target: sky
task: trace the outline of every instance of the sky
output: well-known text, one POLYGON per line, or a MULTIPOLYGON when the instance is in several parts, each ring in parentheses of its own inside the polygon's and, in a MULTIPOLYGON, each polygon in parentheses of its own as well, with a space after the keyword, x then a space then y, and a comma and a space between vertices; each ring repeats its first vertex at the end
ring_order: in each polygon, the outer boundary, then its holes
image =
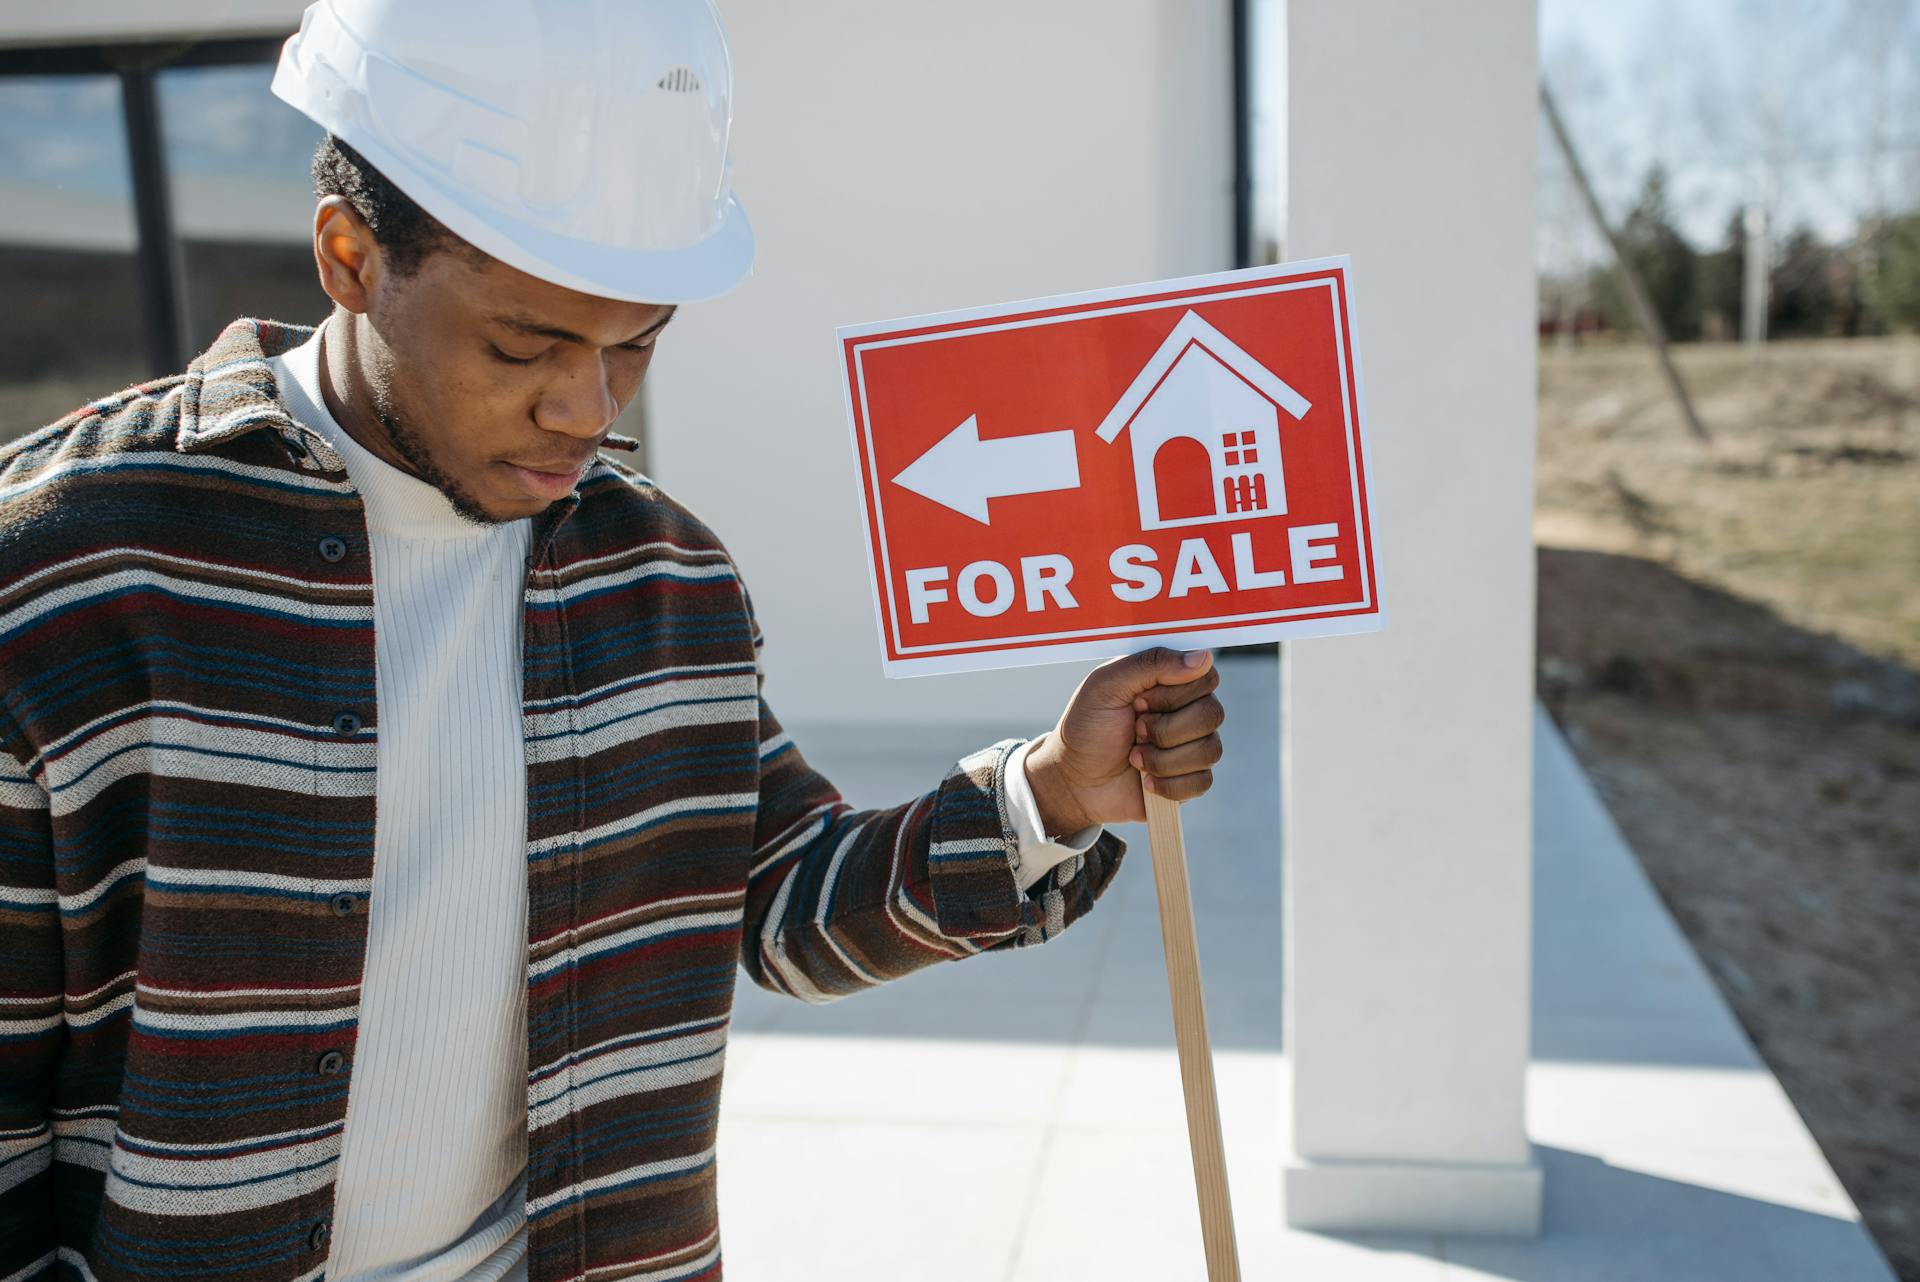
MULTIPOLYGON (((1830 242, 1851 236, 1865 210, 1920 208, 1920 0, 1538 0, 1539 63, 1610 218, 1617 222, 1631 208, 1652 165, 1664 165, 1672 214, 1695 248, 1711 250, 1725 243, 1729 217, 1750 203, 1764 206, 1779 237, 1805 225, 1830 242)), ((1255 210, 1257 226, 1285 233, 1285 0, 1251 0, 1254 35, 1255 210)), ((1545 128, 1541 128, 1535 257, 1544 272, 1574 272, 1603 259, 1604 246, 1545 128)))
MULTIPOLYGON (((1540 65, 1609 214, 1617 220, 1630 207, 1651 165, 1664 164, 1677 223, 1698 249, 1722 245, 1731 213, 1750 202, 1769 210, 1777 237, 1803 225, 1831 242, 1849 236, 1864 213, 1874 208, 1910 208, 1920 203, 1920 3, 1903 0, 1539 0, 1540 65)), ((1540 203, 1542 267, 1557 257, 1578 258, 1581 241, 1558 154, 1542 142, 1540 203)))

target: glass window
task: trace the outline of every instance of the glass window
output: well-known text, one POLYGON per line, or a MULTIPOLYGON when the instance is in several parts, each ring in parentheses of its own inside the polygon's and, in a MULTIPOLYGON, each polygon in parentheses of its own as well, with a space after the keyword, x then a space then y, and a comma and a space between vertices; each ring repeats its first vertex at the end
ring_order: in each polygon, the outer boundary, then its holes
POLYGON ((76 407, 156 373, 146 369, 136 257, 137 234, 119 81, 112 75, 23 75, 0 78, 0 279, 7 281, 7 305, 0 309, 0 439, 10 439, 52 421, 76 407))
POLYGON ((312 324, 324 317, 332 306, 319 286, 311 248, 312 192, 309 163, 323 133, 310 120, 271 94, 272 63, 170 68, 156 75, 156 93, 178 250, 189 349, 204 351, 227 323, 241 315, 312 324))
MULTIPOLYGON (((160 68, 152 80, 173 246, 141 246, 121 78, 114 74, 0 75, 0 277, 9 284, 6 309, 0 309, 0 440, 37 428, 86 402, 176 368, 149 369, 156 338, 145 331, 141 262, 180 293, 173 303, 189 353, 202 352, 233 318, 249 315, 312 325, 333 306, 319 286, 311 248, 313 197, 309 166, 322 130, 269 92, 274 63, 266 60, 160 68)), ((612 429, 645 440, 644 396, 637 396, 612 429)), ((623 454, 621 461, 645 468, 647 460, 623 454)))

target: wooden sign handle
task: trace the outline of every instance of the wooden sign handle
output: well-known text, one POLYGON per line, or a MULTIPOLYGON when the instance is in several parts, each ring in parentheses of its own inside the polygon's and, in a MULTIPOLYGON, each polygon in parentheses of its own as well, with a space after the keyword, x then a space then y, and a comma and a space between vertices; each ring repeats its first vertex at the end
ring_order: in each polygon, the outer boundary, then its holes
POLYGON ((1191 899, 1178 803, 1143 789, 1165 956, 1209 1282, 1239 1282, 1240 1275, 1199 967, 1191 899))

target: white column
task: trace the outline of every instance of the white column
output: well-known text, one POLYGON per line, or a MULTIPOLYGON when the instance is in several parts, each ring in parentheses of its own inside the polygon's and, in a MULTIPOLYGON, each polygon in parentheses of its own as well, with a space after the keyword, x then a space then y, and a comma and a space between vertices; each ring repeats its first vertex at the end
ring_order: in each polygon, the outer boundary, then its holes
POLYGON ((1298 1227, 1534 1235, 1542 1183, 1523 1125, 1529 1032, 1531 725, 1534 583, 1531 529, 1535 386, 1533 224, 1536 109, 1535 15, 1532 0, 1410 5, 1402 0, 1290 0, 1288 42, 1288 258, 1350 252, 1374 473, 1370 479, 1388 627, 1380 634, 1288 644, 1283 667, 1283 834, 1286 877, 1286 1011, 1294 1152, 1285 1176, 1286 1221, 1298 1227))

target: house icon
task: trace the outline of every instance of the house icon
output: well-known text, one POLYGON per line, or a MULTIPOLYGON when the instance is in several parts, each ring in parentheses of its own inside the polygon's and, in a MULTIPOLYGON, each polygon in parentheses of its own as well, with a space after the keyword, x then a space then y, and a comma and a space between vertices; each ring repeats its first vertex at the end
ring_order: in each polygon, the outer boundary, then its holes
POLYGON ((1142 530, 1280 515, 1286 514, 1278 415, 1282 409, 1297 421, 1311 408, 1310 403, 1207 321, 1188 309, 1101 422, 1096 434, 1108 444, 1129 430, 1142 530))

